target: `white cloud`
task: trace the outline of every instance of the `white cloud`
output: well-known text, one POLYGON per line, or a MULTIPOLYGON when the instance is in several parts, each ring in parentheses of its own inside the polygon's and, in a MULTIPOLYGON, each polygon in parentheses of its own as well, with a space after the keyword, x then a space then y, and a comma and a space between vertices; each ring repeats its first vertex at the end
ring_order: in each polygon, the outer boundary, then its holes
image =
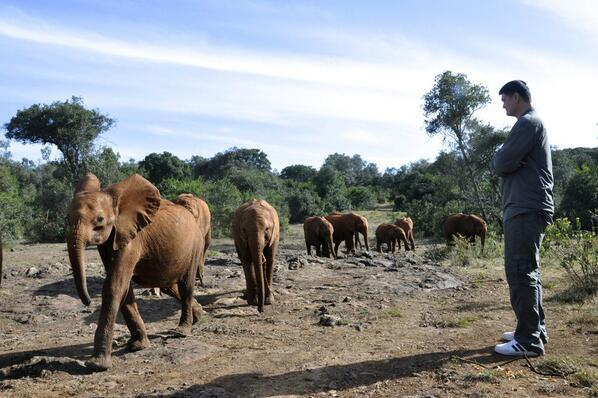
POLYGON ((598 41, 598 2, 594 0, 522 0, 527 4, 538 8, 546 10, 554 14, 555 16, 576 29, 584 31, 592 36, 594 41, 598 41))

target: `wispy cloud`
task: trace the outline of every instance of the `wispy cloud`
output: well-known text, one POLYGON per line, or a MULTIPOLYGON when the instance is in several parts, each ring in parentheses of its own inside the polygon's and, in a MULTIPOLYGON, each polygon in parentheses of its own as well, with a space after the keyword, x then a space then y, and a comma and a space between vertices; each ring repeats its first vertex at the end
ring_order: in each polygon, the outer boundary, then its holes
POLYGON ((598 42, 598 2, 594 0, 570 0, 566 1, 560 0, 522 0, 527 4, 550 12, 558 18, 573 28, 583 31, 591 35, 594 41, 598 42))

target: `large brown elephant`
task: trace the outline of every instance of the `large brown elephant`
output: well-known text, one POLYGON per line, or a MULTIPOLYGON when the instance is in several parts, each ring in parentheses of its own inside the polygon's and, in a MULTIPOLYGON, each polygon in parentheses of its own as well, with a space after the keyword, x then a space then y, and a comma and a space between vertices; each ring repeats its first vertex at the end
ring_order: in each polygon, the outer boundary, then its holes
POLYGON ((347 213, 345 214, 334 212, 324 217, 333 225, 334 230, 333 238, 335 245, 334 252, 338 257, 338 247, 341 242, 345 242, 347 252, 355 252, 354 241, 354 235, 360 233, 363 235, 366 248, 369 252, 368 237, 368 223, 366 218, 355 213, 347 213))
POLYGON ((303 225, 305 241, 307 249, 307 253, 311 256, 311 246, 315 246, 316 254, 318 256, 330 257, 330 252, 336 258, 332 245, 333 239, 333 227, 331 223, 323 217, 315 216, 306 218, 303 225))
POLYGON ((246 288, 245 297, 249 305, 257 305, 260 313, 264 311, 264 305, 272 304, 274 300, 272 286, 274 262, 279 242, 280 231, 278 214, 270 204, 263 200, 254 200, 240 206, 234 213, 232 225, 232 231, 236 249, 244 270, 246 282, 246 288))
POLYGON ((136 174, 120 182, 100 190, 99 180, 92 174, 88 174, 79 185, 69 210, 69 231, 67 235, 67 247, 77 289, 82 302, 88 306, 91 302, 87 289, 85 273, 85 246, 96 244, 106 271, 106 277, 102 290, 102 301, 98 325, 95 333, 93 358, 86 363, 92 370, 107 370, 111 365, 112 338, 117 313, 120 309, 131 335, 128 348, 135 351, 145 348, 150 344, 147 333, 135 301, 131 280, 147 288, 159 287, 182 303, 182 311, 177 331, 184 336, 189 334, 193 323, 201 315, 201 307, 193 297, 194 283, 198 265, 204 252, 204 239, 191 212, 169 201, 161 199, 158 189, 141 176, 136 174))
POLYGON ((475 238, 476 236, 480 237, 482 250, 484 248, 486 235, 487 235, 487 224, 481 217, 471 214, 472 215, 460 213, 448 216, 444 221, 442 225, 443 236, 447 240, 447 244, 451 243, 455 235, 459 235, 463 237, 469 238, 470 242, 475 242, 475 238))
POLYGON ((411 245, 411 250, 415 250, 415 247, 413 235, 413 222, 411 218, 409 217, 405 217, 401 218, 396 219, 394 224, 401 228, 402 228, 405 233, 407 238, 411 245))
POLYGON ((398 249, 400 252, 401 245, 401 241, 404 243, 405 251, 409 251, 409 247, 404 230, 396 225, 395 224, 383 223, 377 227, 375 232, 376 236, 377 252, 382 252, 381 247, 384 242, 387 246, 387 251, 394 253, 396 245, 398 244, 398 249))
POLYGON ((211 214, 207 203, 203 200, 191 194, 185 193, 180 195, 172 201, 174 203, 183 206, 192 213, 204 238, 204 252, 202 258, 203 261, 198 265, 197 276, 199 278, 201 286, 204 286, 203 277, 205 269, 205 261, 206 253, 211 243, 211 214))

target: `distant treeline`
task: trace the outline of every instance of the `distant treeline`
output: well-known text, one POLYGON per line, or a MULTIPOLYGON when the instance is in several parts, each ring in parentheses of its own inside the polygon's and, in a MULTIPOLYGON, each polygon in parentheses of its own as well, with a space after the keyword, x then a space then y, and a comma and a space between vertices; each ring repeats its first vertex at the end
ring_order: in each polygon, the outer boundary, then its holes
MULTIPOLYGON (((415 220, 418 234, 429 235, 438 234, 441 221, 447 214, 457 212, 480 213, 480 209, 472 202, 470 190, 463 176, 460 157, 454 152, 443 152, 432 162, 422 161, 380 172, 375 164, 366 162, 358 155, 349 156, 337 153, 329 155, 319 169, 303 165, 287 166, 279 172, 273 171, 266 154, 260 150, 232 148, 211 158, 194 157, 189 160, 183 160, 167 152, 150 154, 139 162, 122 162, 112 148, 104 148, 86 159, 86 170, 97 174, 104 187, 139 172, 157 186, 165 198, 172 199, 180 193, 191 192, 206 199, 213 214, 215 236, 228 236, 232 214, 237 206, 252 198, 264 198, 277 208, 282 224, 300 222, 307 216, 324 214, 334 210, 372 209, 378 204, 392 203, 395 210, 406 212, 415 220)), ((0 158, 0 225, 6 238, 42 242, 65 241, 67 208, 73 196, 73 185, 63 161, 50 161, 38 165, 28 160, 14 161, 6 150, 0 158)), ((591 212, 598 208, 598 149, 577 148, 553 151, 556 197, 559 216, 581 217, 583 227, 589 229, 591 212)), ((499 228, 500 207, 497 180, 480 181, 486 200, 486 210, 491 222, 499 228)))

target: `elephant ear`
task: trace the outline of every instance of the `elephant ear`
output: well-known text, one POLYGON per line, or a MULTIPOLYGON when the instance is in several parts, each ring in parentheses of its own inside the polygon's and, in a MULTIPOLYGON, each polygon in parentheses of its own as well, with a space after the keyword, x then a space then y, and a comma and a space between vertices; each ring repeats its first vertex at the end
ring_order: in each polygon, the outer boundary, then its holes
POLYGON ((75 189, 75 195, 82 192, 96 192, 100 190, 101 185, 99 180, 94 174, 90 173, 86 173, 84 177, 80 180, 75 189))
POLYGON ((151 223, 160 206, 160 193, 158 189, 147 180, 138 174, 135 174, 130 177, 105 189, 106 193, 112 196, 116 220, 115 227, 116 231, 113 245, 113 249, 117 250, 125 246, 133 239, 134 239, 139 231, 151 223))

